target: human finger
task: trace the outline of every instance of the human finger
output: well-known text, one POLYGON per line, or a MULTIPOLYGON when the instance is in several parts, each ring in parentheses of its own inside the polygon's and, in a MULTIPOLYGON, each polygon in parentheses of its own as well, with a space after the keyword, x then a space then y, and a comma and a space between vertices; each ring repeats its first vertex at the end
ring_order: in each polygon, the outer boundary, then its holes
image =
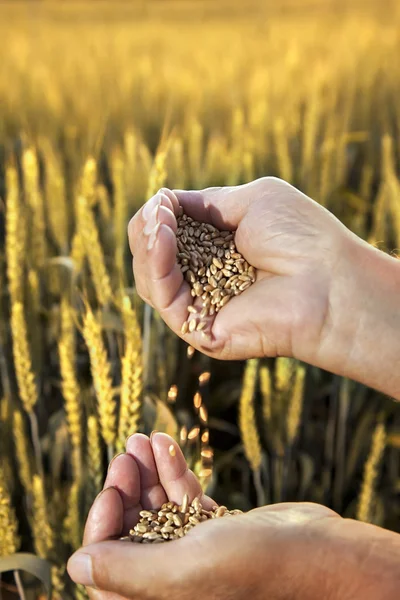
POLYGON ((133 434, 127 441, 126 448, 127 454, 131 455, 135 460, 139 471, 141 484, 140 497, 140 503, 143 509, 153 509, 158 508, 167 501, 167 497, 158 476, 158 472, 154 457, 150 440, 145 434, 133 434))
POLYGON ((189 469, 185 458, 180 447, 172 437, 164 433, 158 432, 152 436, 151 441, 155 461, 160 481, 170 501, 180 505, 185 494, 189 495, 189 501, 192 501, 195 497, 199 497, 200 501, 207 511, 217 504, 210 498, 204 495, 199 481, 192 471, 189 469))
POLYGON ((142 508, 140 503, 141 491, 141 483, 139 469, 135 459, 131 454, 120 454, 111 461, 105 483, 104 488, 112 487, 118 490, 123 504, 123 523, 121 535, 127 535, 129 531, 137 522, 139 518, 139 513, 142 508))

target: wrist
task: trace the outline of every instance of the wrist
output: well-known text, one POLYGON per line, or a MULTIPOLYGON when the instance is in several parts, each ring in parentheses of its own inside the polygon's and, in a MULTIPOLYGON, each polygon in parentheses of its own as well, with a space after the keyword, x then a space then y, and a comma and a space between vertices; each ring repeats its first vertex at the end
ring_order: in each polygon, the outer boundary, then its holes
POLYGON ((400 295, 400 261, 374 248, 352 234, 344 237, 338 260, 332 274, 328 313, 325 321, 318 351, 313 364, 342 376, 348 377, 394 397, 400 400, 400 374, 393 364, 393 358, 399 355, 400 347, 400 315, 398 299, 400 295))

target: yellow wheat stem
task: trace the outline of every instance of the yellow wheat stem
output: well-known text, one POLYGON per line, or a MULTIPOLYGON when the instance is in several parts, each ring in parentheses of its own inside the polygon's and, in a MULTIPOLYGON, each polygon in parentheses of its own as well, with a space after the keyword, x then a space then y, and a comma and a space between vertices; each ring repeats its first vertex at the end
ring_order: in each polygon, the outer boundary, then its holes
POLYGON ((20 544, 18 536, 18 525, 14 510, 11 504, 11 499, 6 484, 6 479, 2 468, 0 465, 0 557, 5 556, 9 556, 17 552, 20 544))
POLYGON ((93 213, 87 201, 83 195, 78 198, 78 208, 79 234, 82 238, 86 256, 88 260, 98 301, 102 305, 108 304, 112 298, 112 291, 110 279, 105 263, 104 255, 93 213))
POLYGON ((103 477, 102 460, 102 454, 100 444, 98 422, 96 416, 89 416, 87 423, 87 470, 88 484, 87 488, 88 492, 88 501, 91 503, 100 491, 102 486, 103 477))
POLYGON ((71 441, 72 449, 72 459, 73 469, 76 477, 80 477, 81 469, 82 431, 81 415, 80 394, 80 388, 76 373, 75 363, 76 359, 75 336, 72 309, 67 300, 64 299, 61 304, 61 336, 58 346, 60 365, 62 391, 65 402, 65 407, 67 418, 68 429, 71 441))
POLYGON ((387 437, 384 423, 378 423, 375 428, 372 438, 370 453, 364 467, 364 471, 362 484, 358 502, 357 515, 358 520, 366 522, 371 522, 373 515, 372 513, 375 494, 375 485, 386 444, 387 437))
POLYGON ((32 528, 35 551, 42 558, 48 558, 54 547, 54 538, 52 529, 50 525, 48 514, 48 508, 45 493, 43 480, 39 475, 34 475, 33 480, 32 492, 33 494, 33 509, 32 528))
POLYGON ((30 492, 32 488, 32 479, 33 477, 31 461, 31 450, 28 446, 29 439, 25 427, 22 413, 19 411, 15 411, 13 417, 13 436, 19 470, 20 479, 26 491, 30 492))
POLYGON ((13 339, 13 349, 14 363, 19 393, 23 406, 27 413, 31 413, 38 399, 37 388, 33 371, 24 312, 23 306, 21 302, 13 302, 11 309, 11 327, 13 339))
POLYGON ((22 298, 24 263, 24 224, 21 220, 21 214, 19 200, 19 192, 18 175, 15 167, 7 167, 6 172, 6 245, 7 273, 10 297, 12 302, 20 301, 22 298))
POLYGON ((128 297, 124 297, 122 311, 124 324, 125 338, 125 351, 122 360, 122 370, 121 393, 119 422, 117 450, 121 452, 124 449, 126 438, 130 435, 137 432, 141 415, 142 401, 141 397, 143 385, 143 364, 142 347, 140 327, 134 310, 128 297))
POLYGON ((114 447, 116 436, 116 403, 114 397, 112 384, 111 369, 107 353, 102 334, 101 326, 92 311, 88 308, 84 318, 83 334, 89 352, 92 377, 98 403, 98 410, 102 436, 105 442, 108 447, 114 447))
POLYGON ((246 456, 253 470, 256 471, 260 469, 262 458, 262 451, 256 421, 254 402, 254 397, 257 383, 258 359, 252 359, 247 361, 245 369, 244 377, 239 407, 240 415, 239 421, 241 434, 242 439, 246 456))
POLYGON ((289 445, 293 444, 296 438, 301 420, 301 416, 303 405, 304 389, 306 370, 303 365, 299 364, 296 371, 295 381, 290 398, 286 419, 287 441, 289 445))
POLYGON ((22 160, 25 192, 26 199, 32 211, 32 229, 30 233, 32 241, 32 260, 35 267, 39 267, 43 266, 46 256, 46 232, 44 206, 43 196, 39 184, 39 167, 36 153, 31 147, 23 152, 22 160))

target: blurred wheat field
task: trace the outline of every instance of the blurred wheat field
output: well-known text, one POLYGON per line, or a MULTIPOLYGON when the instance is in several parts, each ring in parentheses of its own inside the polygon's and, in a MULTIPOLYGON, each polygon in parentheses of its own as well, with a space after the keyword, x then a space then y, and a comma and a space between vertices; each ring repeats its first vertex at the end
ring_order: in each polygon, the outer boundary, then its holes
MULTIPOLYGON (((65 560, 80 544, 86 514, 104 479, 108 459, 123 449, 126 437, 136 431, 165 430, 179 440, 190 464, 215 500, 246 510, 264 501, 307 500, 325 503, 341 513, 400 531, 400 405, 372 390, 287 359, 248 361, 246 365, 216 362, 188 350, 139 299, 134 288, 125 227, 137 208, 162 186, 189 188, 237 184, 270 174, 284 178, 327 207, 360 236, 390 253, 400 248, 400 11, 394 3, 342 4, 280 0, 273 8, 257 3, 212 3, 202 0, 186 2, 153 0, 140 3, 80 3, 24 2, 0 4, 0 377, 0 558, 21 551, 35 553, 50 564, 54 598, 85 598, 85 590, 72 585, 65 573, 65 560)), ((37 598, 40 590, 26 577, 27 598, 37 598)), ((3 579, 4 590, 13 590, 13 579, 3 579)))

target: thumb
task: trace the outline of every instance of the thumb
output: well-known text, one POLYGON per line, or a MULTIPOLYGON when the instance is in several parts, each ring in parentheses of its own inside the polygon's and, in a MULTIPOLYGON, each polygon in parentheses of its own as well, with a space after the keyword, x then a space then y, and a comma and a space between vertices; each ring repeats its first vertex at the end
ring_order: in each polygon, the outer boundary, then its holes
POLYGON ((169 598, 174 596, 178 579, 183 577, 182 569, 188 556, 194 556, 194 549, 190 539, 186 537, 169 543, 167 553, 163 544, 153 545, 136 544, 122 541, 112 541, 102 542, 84 547, 74 554, 70 559, 67 566, 68 572, 73 581, 82 585, 117 594, 127 598, 169 598))

